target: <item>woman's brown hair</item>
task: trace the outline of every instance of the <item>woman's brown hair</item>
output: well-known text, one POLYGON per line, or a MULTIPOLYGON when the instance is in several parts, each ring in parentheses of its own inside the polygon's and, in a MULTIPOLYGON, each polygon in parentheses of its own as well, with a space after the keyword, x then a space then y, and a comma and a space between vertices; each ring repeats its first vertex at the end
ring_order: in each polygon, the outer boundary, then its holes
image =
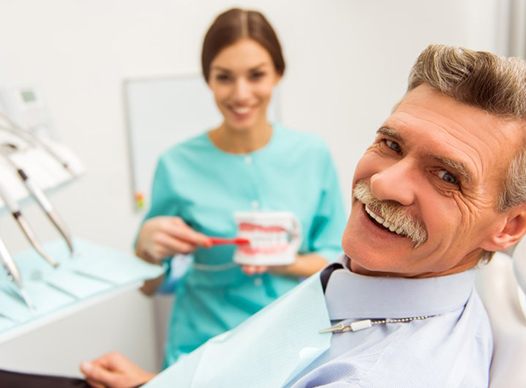
POLYGON ((207 83, 209 81, 210 69, 211 63, 221 50, 235 43, 242 38, 252 39, 266 49, 271 57, 276 71, 280 76, 284 74, 285 68, 285 64, 280 43, 276 33, 268 21, 260 12, 251 10, 245 10, 237 8, 233 8, 220 14, 214 21, 206 33, 203 44, 201 57, 202 73, 207 83))

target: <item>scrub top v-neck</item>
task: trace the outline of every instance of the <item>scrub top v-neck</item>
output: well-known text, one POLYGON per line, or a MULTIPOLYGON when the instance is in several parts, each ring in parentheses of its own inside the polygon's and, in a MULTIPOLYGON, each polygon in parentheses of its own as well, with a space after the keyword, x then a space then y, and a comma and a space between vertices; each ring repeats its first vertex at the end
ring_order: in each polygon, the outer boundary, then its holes
MULTIPOLYGON (((174 146, 160 157, 156 170, 152 191, 152 205, 145 219, 157 216, 179 216, 193 229, 207 235, 231 237, 238 233, 233 213, 243 211, 288 211, 294 213, 301 225, 303 239, 298 253, 317 253, 330 260, 336 260, 341 251, 340 240, 346 217, 336 171, 327 146, 318 136, 291 130, 274 124, 271 140, 263 148, 248 154, 234 154, 225 152, 216 147, 205 133, 174 146)), ((231 246, 218 246, 210 249, 197 249, 193 255, 193 264, 177 285, 175 302, 170 322, 166 349, 165 366, 175 362, 179 356, 190 352, 212 337, 232 328, 298 284, 299 278, 265 274, 248 277, 232 259, 235 247, 231 246)))

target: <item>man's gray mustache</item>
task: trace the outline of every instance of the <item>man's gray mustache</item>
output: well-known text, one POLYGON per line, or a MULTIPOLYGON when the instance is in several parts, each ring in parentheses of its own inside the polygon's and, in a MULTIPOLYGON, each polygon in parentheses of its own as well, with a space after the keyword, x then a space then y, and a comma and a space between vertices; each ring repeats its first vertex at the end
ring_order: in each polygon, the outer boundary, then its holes
POLYGON ((401 232, 400 234, 409 238, 413 243, 415 248, 426 242, 428 237, 427 233, 422 223, 407 213, 403 206, 393 201, 381 201, 374 197, 371 192, 367 183, 363 180, 357 182, 353 190, 353 196, 368 207, 372 212, 384 219, 388 223, 401 232))

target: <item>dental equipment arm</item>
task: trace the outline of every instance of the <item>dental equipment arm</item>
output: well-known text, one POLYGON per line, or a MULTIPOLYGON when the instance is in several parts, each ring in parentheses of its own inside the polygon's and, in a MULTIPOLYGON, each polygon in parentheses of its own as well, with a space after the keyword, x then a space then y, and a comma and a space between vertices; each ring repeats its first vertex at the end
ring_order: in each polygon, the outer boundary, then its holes
POLYGON ((0 112, 0 118, 4 120, 7 126, 0 126, 0 130, 6 131, 25 141, 37 146, 43 149, 50 155, 60 164, 73 176, 75 176, 75 172, 71 168, 68 162, 53 149, 45 140, 40 138, 30 131, 23 128, 19 126, 14 122, 4 113, 0 112))
POLYGON ((50 257, 45 251, 41 245, 36 238, 32 230, 27 221, 23 216, 18 204, 11 196, 5 188, 0 183, 0 197, 3 201, 22 231, 27 239, 39 255, 52 266, 56 268, 59 266, 59 263, 50 257))
POLYGON ((10 156, 10 153, 16 151, 17 147, 12 144, 5 143, 0 146, 0 153, 5 159, 16 171, 26 188, 33 197, 49 219, 63 237, 72 256, 74 253, 74 248, 72 240, 63 222, 49 201, 40 187, 26 174, 24 170, 15 163, 10 156))
POLYGON ((23 287, 22 279, 19 271, 14 260, 10 254, 4 242, 0 238, 0 259, 9 276, 16 286, 18 290, 20 296, 24 302, 30 309, 34 309, 34 307, 25 291, 23 287))

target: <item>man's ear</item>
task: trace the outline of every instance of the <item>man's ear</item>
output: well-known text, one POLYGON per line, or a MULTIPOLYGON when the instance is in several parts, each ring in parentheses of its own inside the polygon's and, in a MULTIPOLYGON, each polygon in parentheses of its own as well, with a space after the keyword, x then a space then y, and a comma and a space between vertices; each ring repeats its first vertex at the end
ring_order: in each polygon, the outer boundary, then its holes
POLYGON ((526 234, 526 205, 521 205, 508 211, 496 231, 483 242, 482 248, 487 251, 495 251, 504 250, 518 243, 522 237, 526 234))

